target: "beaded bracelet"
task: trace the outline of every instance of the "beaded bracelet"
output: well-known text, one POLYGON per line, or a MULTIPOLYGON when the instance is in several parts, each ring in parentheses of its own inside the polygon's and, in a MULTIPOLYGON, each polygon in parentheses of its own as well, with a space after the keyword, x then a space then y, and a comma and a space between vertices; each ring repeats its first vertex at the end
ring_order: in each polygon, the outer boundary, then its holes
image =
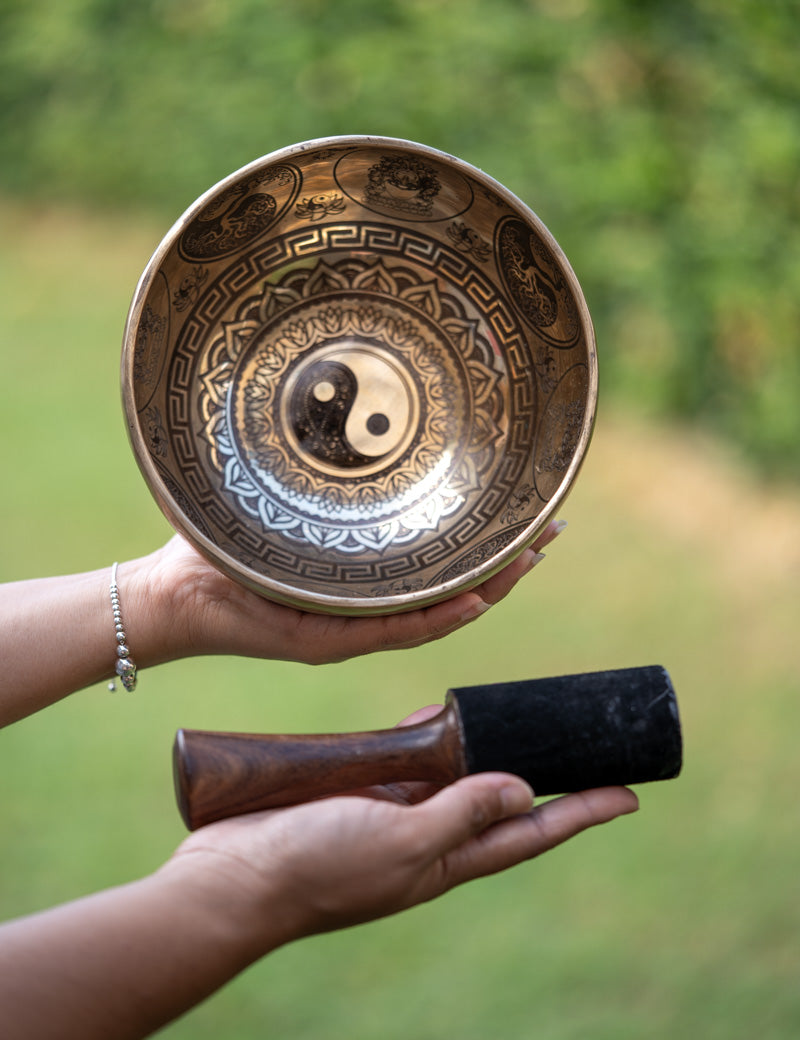
MULTIPOLYGON (((136 666, 130 655, 130 651, 126 644, 126 638, 123 626, 117 582, 117 570, 118 564, 116 561, 112 567, 110 587, 110 595, 117 641, 117 658, 115 670, 125 690, 132 692, 136 686, 136 666)), ((112 692, 116 690, 116 684, 113 679, 108 685, 108 689, 112 692)))

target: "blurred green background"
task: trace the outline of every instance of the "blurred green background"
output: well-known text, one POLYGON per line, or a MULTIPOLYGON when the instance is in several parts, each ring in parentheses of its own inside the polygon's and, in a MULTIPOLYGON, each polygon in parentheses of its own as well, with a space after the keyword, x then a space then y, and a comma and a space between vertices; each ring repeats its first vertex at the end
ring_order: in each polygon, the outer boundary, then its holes
POLYGON ((170 1040, 287 1038, 577 1040, 701 1037, 705 1040, 794 1040, 800 1033, 800 933, 797 733, 800 729, 800 491, 797 484, 800 435, 800 311, 798 5, 787 2, 538 0, 296 1, 215 0, 0 0, 0 422, 4 469, 0 579, 91 569, 153 549, 170 533, 136 470, 123 427, 117 382, 121 332, 135 281, 170 222, 213 182, 259 155, 309 137, 373 132, 419 140, 482 167, 531 205, 561 243, 581 280, 597 327, 602 391, 597 433, 565 512, 570 527, 524 585, 467 631, 421 649, 319 668, 222 658, 182 662, 143 672, 136 695, 111 697, 101 685, 0 733, 0 829, 4 837, 0 913, 9 918, 154 870, 183 836, 171 791, 170 745, 177 727, 281 731, 382 727, 458 685, 659 662, 672 672, 685 720, 686 766, 680 781, 641 789, 643 812, 586 835, 542 859, 386 922, 299 943, 256 966, 209 1002, 163 1032, 170 1040))

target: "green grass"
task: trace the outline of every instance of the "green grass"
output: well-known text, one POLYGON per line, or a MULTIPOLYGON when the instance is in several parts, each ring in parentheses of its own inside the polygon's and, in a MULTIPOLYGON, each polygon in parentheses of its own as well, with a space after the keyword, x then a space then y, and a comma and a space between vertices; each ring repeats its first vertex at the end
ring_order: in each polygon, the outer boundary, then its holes
MULTIPOLYGON (((437 1040, 446 1036, 469 1040, 666 1040, 677 1035, 706 1040, 794 1040, 800 1032, 800 833, 798 829, 800 664, 797 647, 800 503, 792 490, 768 492, 721 449, 683 431, 650 430, 601 409, 595 443, 564 513, 571 525, 542 564, 510 598, 465 632, 415 651, 314 669, 292 664, 216 659, 181 662, 144 672, 135 696, 110 696, 101 685, 0 733, 0 831, 3 841, 0 913, 9 918, 154 870, 183 836, 170 778, 170 744, 177 726, 298 731, 386 726, 422 703, 440 701, 449 686, 658 662, 670 669, 679 693, 686 737, 686 767, 679 781, 640 789, 642 812, 577 839, 533 864, 451 893, 447 898, 385 922, 296 944, 273 955, 163 1034, 171 1040, 246 1040, 270 1036, 303 1040, 437 1040)), ((140 271, 163 230, 121 220, 0 207, 0 430, 3 445, 2 580, 101 566, 156 547, 169 532, 140 478, 125 438, 118 388, 118 358, 126 308, 140 271)))

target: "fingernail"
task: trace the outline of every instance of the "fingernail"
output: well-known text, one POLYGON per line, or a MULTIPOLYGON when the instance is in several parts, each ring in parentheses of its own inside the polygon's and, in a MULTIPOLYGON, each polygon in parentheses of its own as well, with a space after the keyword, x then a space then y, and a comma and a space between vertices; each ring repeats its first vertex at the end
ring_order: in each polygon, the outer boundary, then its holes
POLYGON ((540 548, 544 548, 556 539, 563 531, 567 526, 567 521, 563 520, 559 520, 549 523, 540 537, 534 544, 540 548))
POLYGON ((461 621, 466 622, 474 619, 490 609, 491 604, 479 599, 476 603, 466 609, 461 615, 461 621))
POLYGON ((531 549, 526 549, 521 555, 524 567, 523 574, 527 574, 539 563, 545 558, 545 554, 541 552, 536 552, 531 549))
POLYGON ((510 815, 520 814, 529 811, 534 803, 534 791, 525 781, 520 780, 517 784, 503 788, 500 793, 501 804, 504 811, 510 815))
POLYGON ((634 795, 635 800, 631 803, 630 807, 625 810, 623 814, 631 814, 636 812, 639 810, 640 806, 638 798, 633 792, 630 793, 634 795))

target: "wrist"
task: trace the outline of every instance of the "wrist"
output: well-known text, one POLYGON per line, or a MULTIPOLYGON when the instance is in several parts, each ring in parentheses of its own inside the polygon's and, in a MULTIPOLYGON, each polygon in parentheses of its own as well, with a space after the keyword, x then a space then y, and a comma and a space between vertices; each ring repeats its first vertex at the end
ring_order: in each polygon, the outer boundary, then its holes
MULTIPOLYGON (((180 590, 175 588, 170 578, 170 572, 163 559, 165 549, 159 549, 147 556, 122 562, 118 566, 117 580, 127 643, 139 670, 184 657, 191 653, 191 639, 185 619, 185 612, 180 609, 180 590)), ((112 626, 110 638, 115 638, 112 626)))
POLYGON ((271 884, 267 874, 256 870, 235 854, 211 847, 200 846, 178 851, 154 876, 174 898, 179 901, 201 931, 203 940, 213 941, 222 955, 228 956, 233 969, 237 972, 279 947, 299 937, 301 931, 293 927, 289 905, 275 885, 271 884))

